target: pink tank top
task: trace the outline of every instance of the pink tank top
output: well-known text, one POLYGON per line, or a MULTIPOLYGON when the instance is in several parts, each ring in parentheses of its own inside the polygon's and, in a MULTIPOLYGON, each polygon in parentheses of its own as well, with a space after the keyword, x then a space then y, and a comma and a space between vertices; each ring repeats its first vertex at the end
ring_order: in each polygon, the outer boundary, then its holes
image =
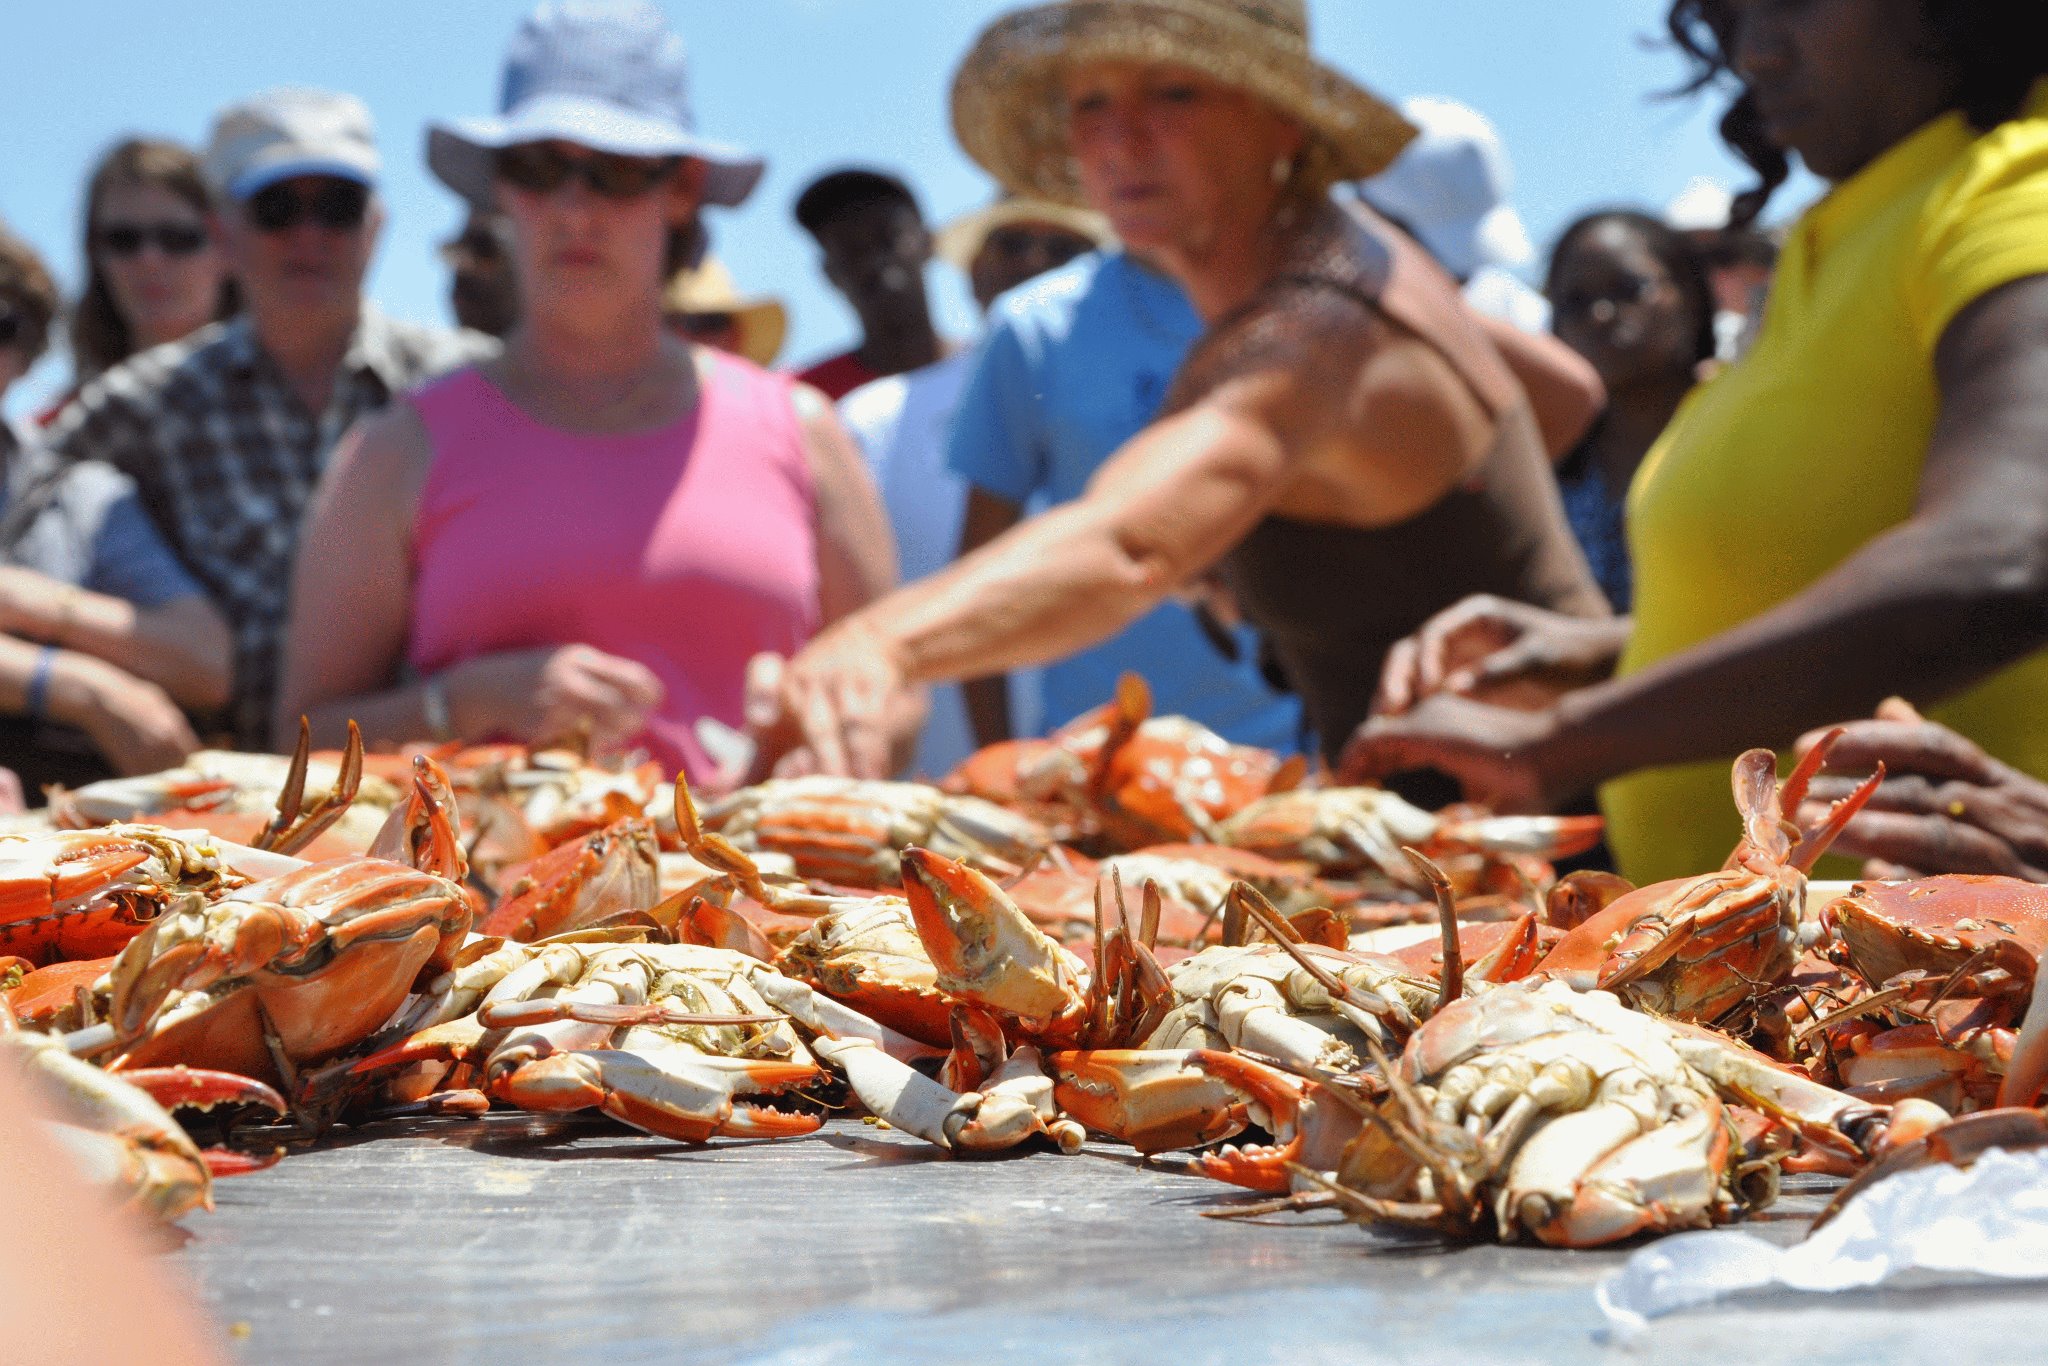
POLYGON ((639 740, 663 764, 701 779, 711 767, 692 730, 699 716, 741 726, 745 662, 759 651, 792 653, 816 631, 820 617, 812 478, 789 380, 714 351, 696 411, 661 429, 629 434, 581 434, 544 426, 526 415, 474 368, 458 371, 410 395, 429 435, 433 456, 415 519, 412 618, 406 658, 423 675, 486 654, 579 642, 645 664, 666 686, 665 702, 639 740))

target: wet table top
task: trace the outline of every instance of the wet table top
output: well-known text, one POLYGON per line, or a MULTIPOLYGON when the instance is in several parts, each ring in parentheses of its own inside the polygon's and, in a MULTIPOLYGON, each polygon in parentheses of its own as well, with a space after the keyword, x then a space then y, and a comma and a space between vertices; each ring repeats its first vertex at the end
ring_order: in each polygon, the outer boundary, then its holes
MULTIPOLYGON (((1069 1157, 1039 1151, 992 1160, 947 1160, 909 1137, 844 1120, 806 1139, 690 1147, 627 1131, 605 1120, 496 1114, 485 1119, 391 1122, 337 1135, 265 1172, 219 1184, 216 1211, 191 1215, 171 1261, 190 1276, 248 1361, 275 1362, 567 1360, 802 1363, 965 1360, 1242 1362, 1652 1359, 1851 1361, 2009 1355, 2014 1343, 2048 1341, 2048 1290, 1930 1286, 1833 1296, 1766 1295, 1660 1320, 1632 1343, 1608 1336, 1593 1288, 1626 1254, 1486 1246, 1452 1248, 1304 1214, 1227 1224, 1200 1216, 1241 1198, 1226 1187, 1103 1144, 1069 1157)), ((1819 1198, 1795 1193, 1752 1229, 1781 1242, 1798 1238, 1819 1198)))

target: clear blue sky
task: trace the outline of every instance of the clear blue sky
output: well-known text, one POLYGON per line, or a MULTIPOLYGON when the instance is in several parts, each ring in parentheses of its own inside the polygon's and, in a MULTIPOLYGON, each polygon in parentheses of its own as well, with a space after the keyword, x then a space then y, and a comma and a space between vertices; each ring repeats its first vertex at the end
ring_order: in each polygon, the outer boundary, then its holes
MULTIPOLYGON (((68 289, 78 282, 77 218, 84 171, 98 151, 123 134, 148 131, 199 143, 217 106, 270 84, 308 84, 356 92, 378 119, 390 216, 370 293, 396 316, 445 321, 445 279, 432 249, 460 219, 456 201, 425 172, 420 149, 427 119, 492 111, 504 45, 527 4, 522 0, 91 0, 36 5, 23 0, 0 14, 0 48, 14 54, 0 88, 0 215, 41 249, 68 289)), ((787 216, 792 196, 815 171, 850 161, 895 168, 918 187, 935 222, 985 201, 991 187, 951 140, 945 97, 957 62, 985 22, 1015 6, 1002 0, 664 0, 690 48, 700 126, 767 155, 771 170, 747 207, 710 214, 717 249, 747 289, 774 289, 789 302, 795 322, 784 360, 814 357, 849 340, 853 317, 818 276, 813 248, 787 216)), ((1443 95, 1483 108, 1501 129, 1517 167, 1517 201, 1540 245, 1585 207, 1618 203, 1660 206, 1698 174, 1740 186, 1746 175, 1712 136, 1718 103, 1653 100, 1682 74, 1676 54, 1653 44, 1665 8, 1656 0, 1310 0, 1322 54, 1381 93, 1443 95)), ((965 335, 975 324, 963 283, 943 265, 932 268, 943 327, 965 335)), ((47 364, 7 405, 16 411, 64 378, 47 364)))

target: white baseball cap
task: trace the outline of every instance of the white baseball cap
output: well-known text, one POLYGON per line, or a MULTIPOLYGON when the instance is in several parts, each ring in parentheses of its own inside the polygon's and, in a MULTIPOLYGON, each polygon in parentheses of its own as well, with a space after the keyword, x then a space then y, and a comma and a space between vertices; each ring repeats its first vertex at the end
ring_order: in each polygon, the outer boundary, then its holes
POLYGON ((240 201, 279 181, 302 175, 332 176, 374 186, 381 167, 368 110, 357 97, 309 88, 284 87, 266 91, 222 111, 216 118, 203 161, 204 176, 215 193, 240 201))
POLYGON ((1526 269, 1537 256, 1526 228, 1508 201, 1513 178, 1505 149, 1491 123, 1477 111, 1453 101, 1418 96, 1403 102, 1402 112, 1420 133, 1384 173, 1359 183, 1359 193, 1372 207, 1400 221, 1451 273, 1462 281, 1489 264, 1510 271, 1526 269))
POLYGON ((1719 232, 1727 228, 1734 196, 1726 187, 1706 177, 1694 177, 1687 185, 1666 207, 1664 216, 1668 225, 1682 232, 1697 231, 1719 232))

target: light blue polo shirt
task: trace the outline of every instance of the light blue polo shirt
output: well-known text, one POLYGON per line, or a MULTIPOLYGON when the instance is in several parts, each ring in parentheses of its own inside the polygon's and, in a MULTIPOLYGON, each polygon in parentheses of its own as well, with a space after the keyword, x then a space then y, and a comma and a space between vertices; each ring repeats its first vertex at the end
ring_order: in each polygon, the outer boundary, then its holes
MULTIPOLYGON (((1107 457, 1155 418, 1182 360, 1205 328, 1178 286, 1119 251, 1085 256, 1004 296, 991 311, 988 330, 952 428, 948 464, 972 484, 1009 501, 1040 507, 1075 500, 1107 457)), ((1190 608, 1169 601, 1110 640, 1043 669, 1044 715, 1053 726, 1112 698, 1118 676, 1128 670, 1142 674, 1152 688, 1156 713, 1189 715, 1236 742, 1291 751, 1300 745, 1298 703, 1266 686, 1256 667, 1256 633, 1240 630, 1240 660, 1233 665, 1205 638, 1190 608)))

